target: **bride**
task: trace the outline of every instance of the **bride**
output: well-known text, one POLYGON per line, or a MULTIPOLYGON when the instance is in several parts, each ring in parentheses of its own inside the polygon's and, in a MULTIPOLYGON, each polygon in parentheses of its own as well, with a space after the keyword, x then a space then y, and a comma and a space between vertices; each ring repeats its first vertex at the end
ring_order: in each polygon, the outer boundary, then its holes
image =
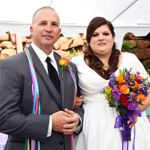
MULTIPOLYGON (((109 106, 107 101, 103 93, 104 88, 108 85, 109 79, 112 72, 117 74, 119 69, 128 69, 132 68, 134 72, 139 71, 141 76, 148 77, 148 75, 143 66, 136 56, 130 53, 123 53, 116 49, 115 42, 115 36, 114 29, 112 25, 109 21, 102 17, 96 17, 92 19, 87 28, 86 38, 87 42, 87 47, 85 51, 82 55, 72 58, 72 62, 77 66, 79 78, 79 84, 84 100, 83 109, 84 107, 84 114, 83 129, 81 133, 75 137, 75 150, 122 150, 122 139, 119 128, 114 128, 115 120, 117 116, 115 109, 109 106)), ((150 141, 149 143, 150 135, 150 124, 147 118, 146 114, 144 110, 150 105, 150 93, 149 95, 149 100, 148 96, 142 107, 142 117, 138 117, 135 126, 135 140, 134 138, 133 127, 131 133, 131 141, 129 141, 128 150, 132 150, 133 143, 135 146, 135 150, 150 150, 150 141)))

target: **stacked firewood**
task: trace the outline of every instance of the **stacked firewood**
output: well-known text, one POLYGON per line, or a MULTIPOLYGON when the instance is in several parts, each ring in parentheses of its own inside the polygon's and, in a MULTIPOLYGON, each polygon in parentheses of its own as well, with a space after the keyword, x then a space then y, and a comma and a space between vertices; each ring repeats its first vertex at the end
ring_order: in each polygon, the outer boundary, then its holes
MULTIPOLYGON (((15 55, 20 52, 27 46, 32 42, 32 37, 30 36, 21 36, 14 33, 12 33, 8 31, 4 35, 0 36, 0 60, 3 60, 10 56, 15 55)), ((62 56, 67 57, 68 57, 68 54, 73 50, 83 51, 85 46, 86 42, 85 34, 81 33, 78 34, 71 37, 65 37, 61 34, 60 38, 57 41, 54 45, 54 50, 62 56)))
POLYGON ((78 53, 84 51, 86 43, 86 39, 85 34, 81 33, 74 35, 71 37, 64 37, 62 34, 60 37, 54 45, 54 51, 55 49, 57 53, 58 53, 63 57, 69 58, 72 55, 73 56, 78 53))
POLYGON ((122 47, 122 51, 134 53, 139 59, 142 63, 150 75, 150 33, 149 33, 145 36, 136 36, 131 32, 129 32, 125 34, 123 41, 122 47))
POLYGON ((12 33, 8 31, 8 33, 7 31, 4 35, 0 36, 0 60, 3 60, 10 56, 15 55, 20 52, 23 51, 24 47, 28 44, 31 43, 32 40, 30 36, 20 36, 14 33, 12 33))
POLYGON ((86 40, 85 35, 82 33, 80 33, 71 37, 64 37, 62 34, 56 43, 54 45, 54 49, 57 50, 62 50, 66 51, 71 49, 74 48, 82 50, 84 49, 84 44, 85 46, 86 40))

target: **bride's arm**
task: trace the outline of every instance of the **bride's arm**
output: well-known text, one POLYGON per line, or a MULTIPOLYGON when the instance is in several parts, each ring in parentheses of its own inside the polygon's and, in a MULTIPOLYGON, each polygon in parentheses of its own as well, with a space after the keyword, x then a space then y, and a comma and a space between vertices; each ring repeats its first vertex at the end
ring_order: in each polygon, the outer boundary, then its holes
POLYGON ((146 99, 143 103, 143 105, 140 105, 139 108, 143 111, 147 109, 150 105, 150 89, 148 92, 148 97, 147 95, 146 99))

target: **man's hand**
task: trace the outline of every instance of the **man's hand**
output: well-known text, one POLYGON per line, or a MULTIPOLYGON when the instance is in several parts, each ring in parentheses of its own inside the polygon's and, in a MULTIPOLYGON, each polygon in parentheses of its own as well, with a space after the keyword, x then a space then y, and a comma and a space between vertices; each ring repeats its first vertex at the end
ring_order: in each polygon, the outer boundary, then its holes
POLYGON ((55 113, 54 112, 51 116, 52 120, 52 129, 55 131, 59 132, 63 132, 63 127, 65 123, 66 125, 69 121, 69 119, 72 115, 69 113, 63 111, 59 111, 55 113))
POLYGON ((77 114, 70 110, 66 109, 64 111, 68 114, 69 118, 68 116, 67 121, 63 126, 63 130, 64 134, 68 134, 66 135, 71 134, 76 130, 76 129, 78 125, 80 120, 78 114, 77 114))
POLYGON ((82 104, 84 101, 83 97, 81 95, 80 97, 76 97, 74 101, 75 101, 74 106, 74 108, 79 108, 82 104))

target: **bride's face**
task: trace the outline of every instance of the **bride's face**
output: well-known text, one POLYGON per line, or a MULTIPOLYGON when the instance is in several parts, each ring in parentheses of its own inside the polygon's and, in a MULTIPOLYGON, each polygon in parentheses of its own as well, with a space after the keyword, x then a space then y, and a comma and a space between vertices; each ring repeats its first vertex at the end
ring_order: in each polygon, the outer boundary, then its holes
POLYGON ((111 53, 114 41, 114 37, 113 37, 111 32, 107 25, 103 25, 99 27, 98 27, 93 34, 90 41, 90 45, 92 49, 94 54, 97 56, 110 55, 111 53))

